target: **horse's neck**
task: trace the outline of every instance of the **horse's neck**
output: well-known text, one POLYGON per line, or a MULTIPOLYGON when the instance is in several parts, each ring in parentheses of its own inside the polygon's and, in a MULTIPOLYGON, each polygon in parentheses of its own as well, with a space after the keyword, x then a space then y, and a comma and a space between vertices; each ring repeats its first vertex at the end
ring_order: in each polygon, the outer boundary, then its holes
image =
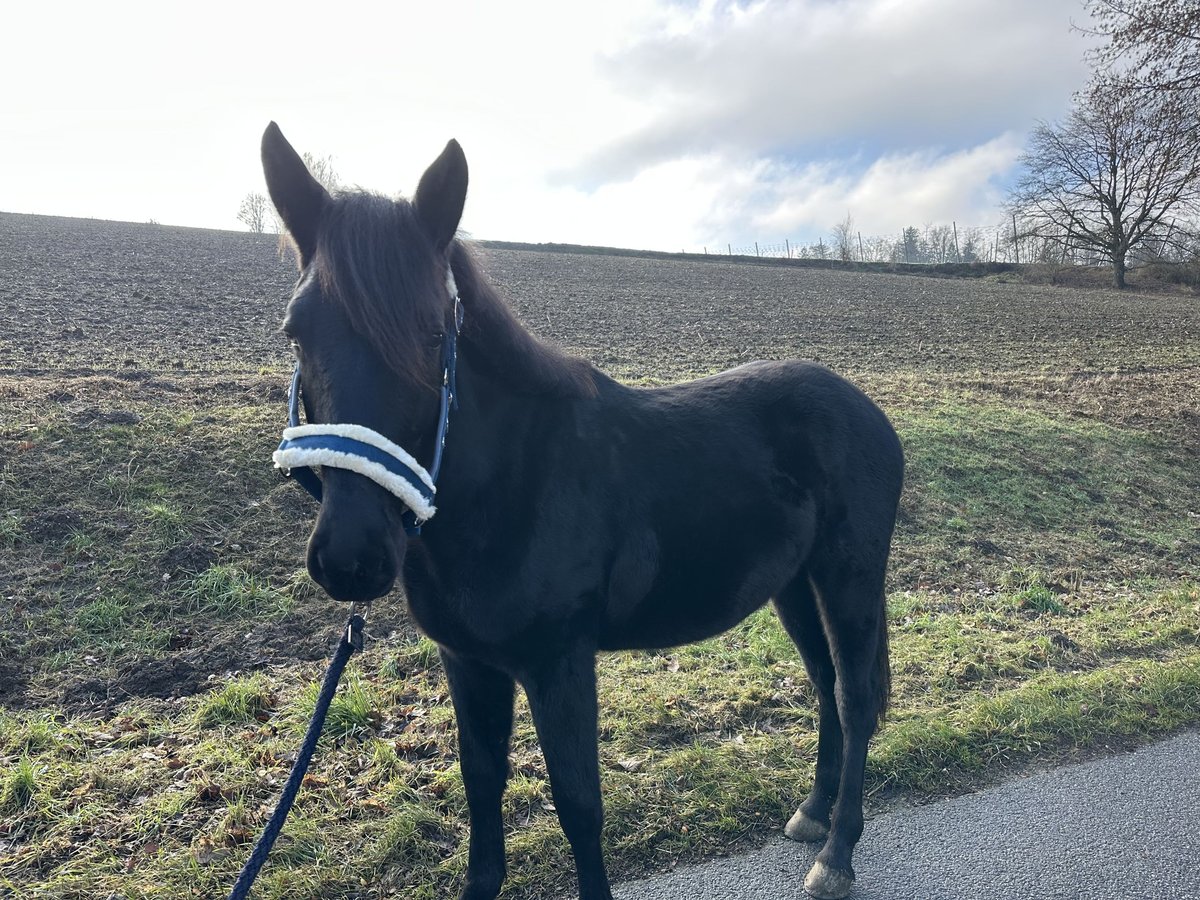
MULTIPOLYGON (((456 479, 455 487, 468 485, 481 489, 501 471, 511 475, 530 457, 538 453, 532 435, 543 430, 541 426, 545 416, 559 414, 567 400, 543 397, 524 391, 503 377, 499 377, 490 363, 481 364, 468 343, 461 348, 457 375, 459 400, 457 409, 452 410, 448 430, 444 473, 441 480, 456 479)), ((446 493, 457 494, 453 489, 446 493)))
POLYGON ((576 413, 579 402, 590 402, 596 384, 605 379, 584 360, 568 357, 542 344, 522 326, 476 271, 468 271, 458 286, 463 295, 465 325, 458 346, 458 408, 451 413, 437 503, 440 516, 444 499, 450 518, 479 516, 480 510, 467 507, 482 497, 495 504, 524 504, 546 474, 547 441, 568 441, 574 430, 563 425, 576 413))
POLYGON ((456 272, 463 301, 465 324, 461 342, 473 355, 480 370, 488 369, 495 380, 506 382, 515 392, 546 397, 588 396, 594 393, 595 380, 601 377, 587 361, 572 357, 544 344, 524 327, 474 264, 464 258, 456 272))

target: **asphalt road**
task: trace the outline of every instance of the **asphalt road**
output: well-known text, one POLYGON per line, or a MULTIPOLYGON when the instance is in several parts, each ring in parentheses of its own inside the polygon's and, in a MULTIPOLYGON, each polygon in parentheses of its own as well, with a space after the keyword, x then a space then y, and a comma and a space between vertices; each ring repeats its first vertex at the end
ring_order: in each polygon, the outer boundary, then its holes
MULTIPOLYGON (((850 897, 859 900, 1027 900, 1049 898, 1200 900, 1200 733, 1192 732, 1128 753, 1021 778, 977 793, 920 807, 889 812, 869 820, 855 854, 856 883, 850 897)), ((613 890, 617 900, 784 900, 807 897, 801 884, 818 848, 778 838, 748 855, 713 861, 642 881, 625 883, 613 890)))

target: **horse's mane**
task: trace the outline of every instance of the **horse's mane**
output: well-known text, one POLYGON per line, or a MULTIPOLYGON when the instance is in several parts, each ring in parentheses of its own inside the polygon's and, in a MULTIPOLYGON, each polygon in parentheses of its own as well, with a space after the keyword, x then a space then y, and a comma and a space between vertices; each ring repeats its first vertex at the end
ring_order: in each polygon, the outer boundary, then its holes
POLYGON ((522 392, 564 397, 588 397, 596 394, 596 370, 588 361, 569 355, 536 337, 526 330, 509 307, 486 279, 470 246, 461 240, 455 240, 451 249, 451 264, 464 307, 463 337, 494 376, 522 392))
MULTIPOLYGON (((342 307, 355 331, 367 338, 381 358, 402 378, 435 388, 440 377, 438 358, 440 342, 435 337, 450 326, 451 311, 444 305, 443 274, 432 245, 410 202, 365 192, 339 192, 323 212, 314 263, 323 293, 342 307)), ((472 354, 494 376, 521 392, 557 396, 592 396, 596 390, 594 368, 584 360, 568 356, 530 334, 486 280, 468 246, 456 239, 448 252, 464 309, 463 340, 471 346, 472 354)))

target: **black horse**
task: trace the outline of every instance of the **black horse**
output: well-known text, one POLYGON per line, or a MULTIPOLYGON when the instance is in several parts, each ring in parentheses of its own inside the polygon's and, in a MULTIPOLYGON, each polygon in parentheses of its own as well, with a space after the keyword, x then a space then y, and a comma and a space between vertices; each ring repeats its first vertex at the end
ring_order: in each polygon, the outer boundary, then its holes
POLYGON ((463 900, 496 897, 506 873, 500 800, 506 783, 515 683, 524 688, 543 750, 559 819, 575 855, 581 900, 611 897, 602 855, 595 660, 598 650, 666 647, 718 635, 770 600, 798 648, 819 696, 819 741, 813 789, 785 828, 795 840, 825 841, 803 885, 817 897, 843 897, 853 885, 852 851, 863 830, 862 793, 867 745, 886 706, 890 677, 883 582, 904 470, 901 446, 886 416, 858 389, 821 366, 802 362, 757 362, 693 382, 663 388, 633 389, 542 343, 523 328, 486 280, 456 233, 468 189, 466 157, 453 140, 425 172, 411 202, 360 192, 328 194, 272 122, 263 136, 262 155, 270 195, 297 247, 301 273, 282 326, 295 345, 308 422, 358 425, 430 465, 445 404, 445 349, 460 326, 454 406, 435 496, 436 515, 417 530, 407 505, 377 479, 341 467, 321 465, 323 503, 308 545, 308 572, 337 600, 368 601, 386 594, 400 575, 414 622, 439 645, 458 721, 462 775, 470 810, 470 848, 463 900))

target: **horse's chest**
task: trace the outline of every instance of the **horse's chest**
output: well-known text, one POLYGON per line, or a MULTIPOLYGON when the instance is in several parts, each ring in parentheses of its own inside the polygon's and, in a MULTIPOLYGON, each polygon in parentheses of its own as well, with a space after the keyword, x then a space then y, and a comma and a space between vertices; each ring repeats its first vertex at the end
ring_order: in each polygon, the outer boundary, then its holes
POLYGON ((441 593, 410 587, 408 591, 410 612, 415 623, 424 634, 442 646, 460 655, 478 659, 510 670, 516 663, 562 643, 565 606, 547 612, 534 597, 496 590, 484 590, 459 587, 441 593))
POLYGON ((459 652, 464 652, 486 642, 486 626, 480 622, 480 617, 467 614, 460 604, 448 602, 446 598, 427 591, 410 587, 408 591, 409 610, 413 620, 422 633, 440 645, 459 652))

